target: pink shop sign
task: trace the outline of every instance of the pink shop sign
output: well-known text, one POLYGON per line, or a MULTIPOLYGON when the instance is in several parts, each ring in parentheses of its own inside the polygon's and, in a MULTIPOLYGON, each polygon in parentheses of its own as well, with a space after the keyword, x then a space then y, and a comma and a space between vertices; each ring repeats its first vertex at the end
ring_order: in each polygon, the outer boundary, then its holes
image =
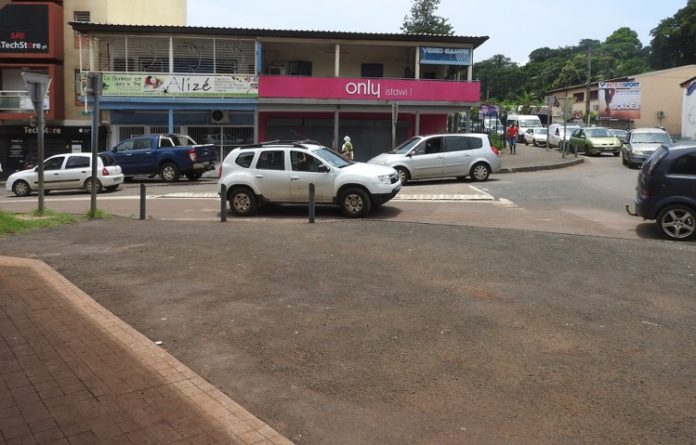
POLYGON ((299 77, 282 76, 259 76, 259 98, 323 99, 344 99, 390 101, 424 101, 461 102, 478 102, 480 98, 480 84, 476 82, 442 81, 434 80, 403 80, 381 79, 344 78, 299 77))

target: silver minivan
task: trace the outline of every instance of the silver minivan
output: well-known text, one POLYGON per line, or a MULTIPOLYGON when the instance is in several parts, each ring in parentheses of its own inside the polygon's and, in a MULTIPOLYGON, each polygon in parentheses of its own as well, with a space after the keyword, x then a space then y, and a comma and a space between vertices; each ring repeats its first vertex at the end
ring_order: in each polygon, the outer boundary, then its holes
POLYGON ((440 134, 424 136, 416 136, 409 139, 390 152, 381 154, 369 160, 368 163, 392 167, 397 170, 400 180, 404 184, 410 180, 447 178, 454 177, 461 179, 468 177, 476 181, 486 181, 491 173, 499 172, 501 168, 501 160, 499 151, 491 145, 487 134, 466 133, 464 134, 440 134))

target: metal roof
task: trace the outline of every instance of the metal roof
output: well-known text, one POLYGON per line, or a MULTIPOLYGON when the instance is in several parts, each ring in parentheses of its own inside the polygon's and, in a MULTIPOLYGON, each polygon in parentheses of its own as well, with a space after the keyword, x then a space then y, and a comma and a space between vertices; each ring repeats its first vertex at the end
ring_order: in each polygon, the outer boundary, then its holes
POLYGON ((486 36, 459 36, 428 34, 371 33, 361 32, 328 31, 314 30, 290 30, 243 28, 157 25, 133 25, 81 22, 69 22, 73 29, 82 33, 99 32, 109 33, 186 34, 246 37, 256 38, 261 37, 275 37, 329 40, 352 40, 361 41, 368 40, 377 41, 438 43, 461 44, 471 44, 473 48, 477 48, 490 38, 486 36))

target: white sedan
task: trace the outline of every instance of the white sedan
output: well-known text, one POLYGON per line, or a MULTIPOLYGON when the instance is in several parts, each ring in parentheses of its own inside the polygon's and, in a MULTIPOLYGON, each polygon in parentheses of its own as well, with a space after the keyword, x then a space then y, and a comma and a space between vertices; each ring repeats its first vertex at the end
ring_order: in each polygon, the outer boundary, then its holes
POLYGON ((528 128, 524 134, 525 145, 533 144, 535 146, 546 146, 547 136, 548 132, 547 128, 540 127, 528 128))
MULTIPOLYGON (((91 192, 91 153, 70 153, 51 156, 44 161, 44 191, 74 189, 83 189, 87 192, 91 192)), ((107 159, 100 157, 98 159, 96 188, 99 193, 103 189, 110 191, 116 190, 125 180, 120 165, 114 165, 107 159)), ((38 167, 14 173, 7 178, 6 185, 6 190, 18 196, 27 196, 38 189, 38 167)))

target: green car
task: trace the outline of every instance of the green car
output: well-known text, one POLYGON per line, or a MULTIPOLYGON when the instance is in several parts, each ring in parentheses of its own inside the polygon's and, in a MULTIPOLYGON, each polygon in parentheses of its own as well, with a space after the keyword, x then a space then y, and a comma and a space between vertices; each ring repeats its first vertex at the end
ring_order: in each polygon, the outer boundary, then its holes
POLYGON ((580 151, 584 151, 586 155, 596 156, 604 152, 610 152, 615 156, 619 156, 622 144, 620 139, 611 133, 607 128, 599 127, 591 127, 589 128, 581 128, 574 131, 571 136, 569 142, 571 150, 576 148, 580 151))

